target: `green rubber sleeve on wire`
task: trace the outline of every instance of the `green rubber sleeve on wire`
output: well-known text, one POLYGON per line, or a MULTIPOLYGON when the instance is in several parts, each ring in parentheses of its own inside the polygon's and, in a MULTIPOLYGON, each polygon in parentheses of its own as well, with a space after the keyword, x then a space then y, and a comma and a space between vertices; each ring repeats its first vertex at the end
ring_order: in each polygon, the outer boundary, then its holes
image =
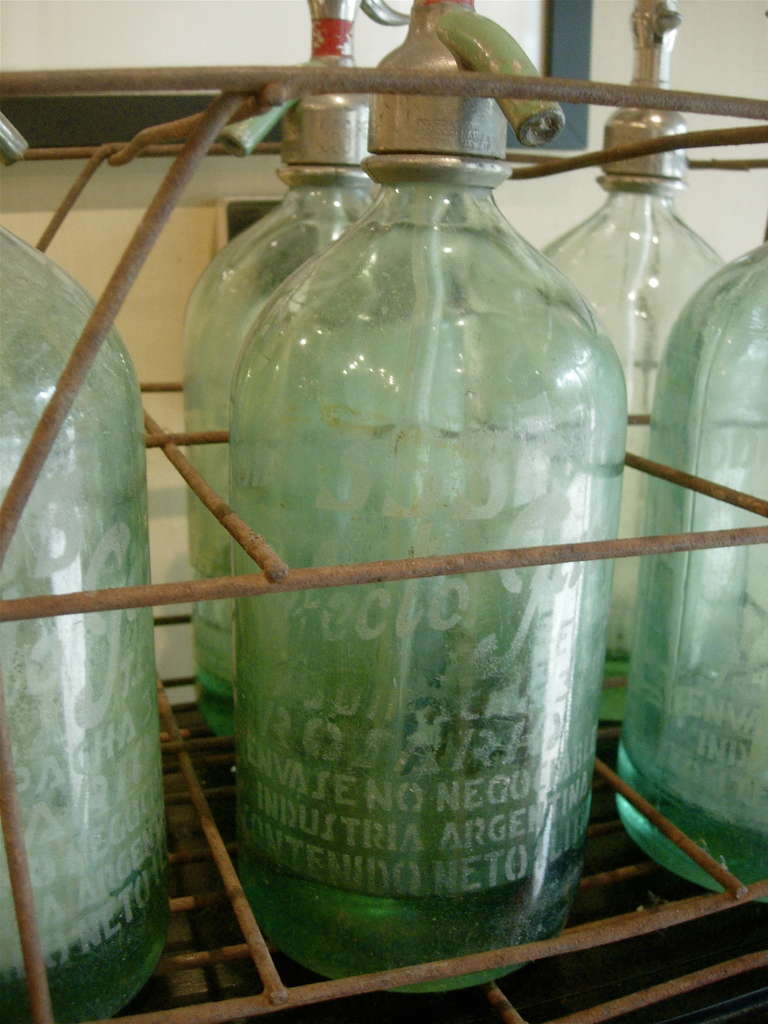
POLYGON ((220 134, 217 140, 236 156, 245 156, 250 154, 258 143, 267 136, 274 126, 278 124, 288 110, 297 103, 299 99, 294 99, 272 108, 263 113, 229 125, 220 134))
MULTIPOLYGON (((438 37, 462 66, 473 71, 520 76, 540 77, 539 72, 513 37, 495 22, 470 11, 455 10, 443 14, 438 21, 436 29, 438 37)), ((520 143, 527 146, 540 145, 555 139, 566 122, 560 104, 551 101, 508 98, 498 98, 498 103, 513 128, 520 143)))

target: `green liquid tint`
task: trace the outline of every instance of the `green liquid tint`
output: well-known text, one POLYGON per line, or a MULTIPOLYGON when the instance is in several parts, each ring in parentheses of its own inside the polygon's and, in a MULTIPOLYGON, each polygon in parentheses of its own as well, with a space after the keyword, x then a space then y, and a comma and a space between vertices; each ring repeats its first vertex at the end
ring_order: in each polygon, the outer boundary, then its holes
MULTIPOLYGON (((590 303, 617 350, 625 375, 630 414, 650 414, 659 364, 668 333, 682 307, 694 290, 723 264, 715 252, 676 215, 673 195, 658 194, 658 184, 644 190, 634 181, 625 189, 610 176, 610 191, 604 204, 588 219, 548 245, 544 251, 590 303)), ((624 672, 607 667, 606 675, 625 674, 635 626, 639 559, 618 559, 614 567, 611 613, 607 633, 608 658, 625 662, 624 672)), ((642 536, 647 477, 635 469, 624 471, 619 537, 642 536)), ((634 425, 628 431, 627 450, 642 457, 647 455, 649 427, 634 425)), ((614 693, 601 708, 601 719, 622 719, 622 705, 614 693)))
MULTIPOLYGON (((50 970, 57 1021, 79 1021, 114 1013, 146 980, 163 944, 168 913, 165 891, 165 836, 151 609, 131 609, 0 623, 0 650, 18 796, 43 957, 50 970)), ((0 596, 8 598, 145 584, 149 581, 145 468, 139 393, 133 368, 117 334, 112 331, 95 360, 34 487, 0 569, 0 596)), ((0 230, 2 305, 0 331, 0 495, 4 492, 93 304, 76 283, 44 256, 0 230)), ((28 1021, 22 963, 5 854, 0 849, 0 1020, 28 1021)))
POLYGON ((195 605, 192 614, 195 662, 197 666, 198 701, 200 710, 211 729, 218 735, 232 736, 234 732, 234 714, 231 678, 229 674, 232 641, 231 632, 232 601, 199 602, 195 605), (221 675, 222 670, 228 674, 221 675))
MULTIPOLYGON (((259 909, 259 921, 279 948, 289 948, 293 957, 326 977, 340 977, 417 964, 426 956, 436 960, 532 941, 561 930, 581 873, 581 850, 570 850, 552 863, 544 878, 530 875, 516 882, 494 886, 478 893, 414 898, 389 898, 348 891, 292 875, 274 863, 263 859, 258 849, 247 846, 241 876, 247 895, 259 909)), ((433 982, 407 986, 409 992, 443 991, 482 983, 523 966, 517 964, 433 982)), ((489 858, 470 853, 458 867, 477 888, 487 881, 489 858)), ((381 874, 381 865, 374 855, 360 858, 359 873, 381 874)))
MULTIPOLYGON (((350 168, 346 175, 342 170, 318 184, 298 184, 291 187, 278 207, 234 239, 220 251, 198 281, 190 299, 185 320, 186 359, 184 397, 187 430, 227 429, 229 425, 229 400, 232 375, 247 331, 276 287, 311 256, 334 241, 369 204, 371 185, 358 169, 350 168)), ((232 601, 224 600, 197 604, 192 619, 201 712, 218 735, 233 735, 232 601)), ((229 537, 221 526, 190 490, 188 497, 188 516, 191 560, 196 573, 202 578, 226 575, 230 570, 229 537)), ((189 460, 219 494, 226 497, 229 491, 229 446, 196 445, 189 448, 189 460)))
MULTIPOLYGON (((636 641, 633 651, 619 766, 625 779, 746 884, 768 877, 768 548, 764 544, 685 552, 642 559, 636 641)), ((768 496, 768 244, 719 270, 691 299, 673 329, 659 373, 651 430, 651 459, 753 495, 768 496)), ((758 515, 653 478, 649 484, 646 533, 653 535, 762 526, 766 521, 758 515)), ((712 881, 621 800, 620 813, 631 836, 665 867, 712 889, 712 881)))
MULTIPOLYGON (((285 953, 320 973, 341 976, 477 952, 550 935, 562 926, 576 882, 588 812, 611 565, 594 562, 290 593, 236 601, 239 866, 258 918, 285 953)), ((233 390, 231 503, 293 566, 311 566, 611 537, 616 527, 626 416, 621 371, 614 353, 569 285, 500 216, 488 188, 405 181, 383 189, 370 211, 329 250, 294 274, 265 307, 240 361, 233 390)), ((245 560, 234 552, 235 572, 248 571, 245 560)), ((473 977, 428 987, 472 985, 473 977)))
MULTIPOLYGON (((657 809, 739 879, 747 883, 758 880, 766 875, 766 848, 768 841, 767 830, 736 825, 725 813, 717 815, 688 799, 683 799, 663 788, 659 781, 638 771, 624 748, 620 750, 619 769, 622 778, 653 804, 657 809)), ((708 889, 722 891, 722 887, 705 871, 689 858, 622 797, 618 797, 617 802, 622 822, 632 838, 650 857, 672 872, 708 889)))
MULTIPOLYGON (((45 959, 56 1024, 68 1024, 113 1015, 129 1002, 145 983, 162 951, 168 918, 168 907, 164 874, 148 884, 141 902, 129 901, 128 909, 116 915, 105 926, 70 948, 51 954, 45 959)), ((25 976, 20 972, 0 972, 0 1018, 4 1024, 28 1024, 30 1017, 25 976)))

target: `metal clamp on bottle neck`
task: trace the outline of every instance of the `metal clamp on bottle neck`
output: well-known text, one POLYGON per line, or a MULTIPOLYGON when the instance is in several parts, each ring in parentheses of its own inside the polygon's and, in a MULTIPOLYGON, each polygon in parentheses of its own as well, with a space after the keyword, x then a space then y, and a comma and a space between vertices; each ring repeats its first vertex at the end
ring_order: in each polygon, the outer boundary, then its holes
MULTIPOLYGON (((635 0, 631 23, 634 43, 634 67, 632 84, 665 88, 669 86, 671 58, 678 28, 682 19, 677 7, 678 0, 635 0)), ((687 165, 684 150, 675 150, 603 165, 604 175, 598 179, 604 189, 637 190, 669 194, 684 187, 687 165)), ((678 112, 638 108, 624 108, 611 115, 604 128, 604 147, 608 148, 684 133, 687 129, 685 120, 678 112)))
MULTIPOLYGON (((506 121, 512 124, 521 142, 527 145, 540 143, 554 137, 564 122, 558 105, 546 102, 436 96, 378 95, 372 98, 369 149, 376 154, 434 154, 447 157, 479 158, 494 161, 504 158, 506 147, 506 121)), ((516 42, 497 24, 474 13, 474 0, 413 0, 408 37, 403 44, 384 59, 379 66, 394 69, 457 73, 463 70, 530 75, 539 74, 516 42)), ((378 180, 381 163, 373 159, 365 165, 378 180)))
MULTIPOLYGON (((367 150, 368 112, 368 97, 361 95, 322 95, 306 97, 298 102, 290 101, 279 108, 227 127, 221 134, 220 141, 235 154, 242 156, 249 154, 279 121, 283 119, 282 159, 285 164, 336 167, 358 167, 367 150)), ((353 64, 353 29, 358 0, 308 0, 312 27, 312 49, 310 63, 335 66, 349 66, 353 64)), ((360 0, 361 9, 373 20, 386 25, 403 24, 408 19, 390 8, 384 0, 360 0)))
MULTIPOLYGON (((367 151, 368 97, 363 95, 320 95, 304 97, 284 118, 281 152, 283 163, 291 165, 359 165, 367 151)), ((312 23, 312 46, 311 63, 335 66, 349 66, 353 64, 353 27, 358 0, 309 0, 312 23)))

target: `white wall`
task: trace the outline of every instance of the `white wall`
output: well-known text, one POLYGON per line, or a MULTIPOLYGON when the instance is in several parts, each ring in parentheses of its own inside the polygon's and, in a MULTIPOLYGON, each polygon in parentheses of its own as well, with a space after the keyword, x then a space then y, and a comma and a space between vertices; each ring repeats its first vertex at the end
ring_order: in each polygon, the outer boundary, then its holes
MULTIPOLYGON (((181 328, 186 297, 213 252, 216 199, 227 195, 280 194, 282 187, 274 175, 277 159, 258 157, 243 160, 210 157, 206 162, 160 239, 117 321, 143 380, 181 379, 182 371, 181 328)), ((677 88, 761 97, 768 96, 768 27, 764 0, 680 0, 685 21, 678 38, 672 82, 677 88)), ((122 169, 102 168, 51 247, 51 254, 95 294, 101 291, 168 162, 163 160, 140 160, 122 169)), ((677 203, 681 215, 728 259, 760 244, 768 210, 768 170, 745 173, 701 171, 691 173, 690 187, 677 203)), ((561 176, 506 184, 498 191, 499 204, 515 226, 535 244, 541 245, 582 219, 603 201, 594 169, 561 176)), ((18 165, 0 172, 0 218, 6 227, 34 243, 49 215, 80 169, 75 162, 18 165)), ((155 581, 187 577, 183 492, 174 474, 157 451, 149 454, 155 581)), ((631 71, 630 0, 595 0, 592 79, 627 82, 631 71)), ((32 18, 21 32, 21 8, 41 6, 26 0, 12 0, 3 7, 5 45, 16 52, 15 60, 32 62, 42 44, 35 36, 32 18)), ((163 50, 157 63, 254 63, 256 34, 250 32, 244 56, 241 28, 232 32, 233 58, 225 61, 220 53, 208 60, 194 45, 180 53, 163 50)), ((181 425, 181 405, 178 396, 149 396, 146 402, 153 416, 170 429, 181 425)), ((179 674, 192 668, 188 658, 170 639, 160 653, 161 671, 179 674)), ((305 42, 288 41, 284 52, 269 54, 272 63, 305 60, 305 42)), ((607 109, 591 108, 589 148, 599 148, 607 109)), ((731 126, 745 122, 690 115, 690 128, 731 126)), ((113 64, 129 63, 122 48, 121 33, 112 31, 113 64)), ((728 156, 768 155, 766 146, 727 151, 728 156)), ((152 8, 195 7, 189 0, 159 0, 152 8)), ((117 10, 127 4, 100 0, 86 5, 117 10)), ((259 6, 294 5, 294 0, 260 0, 259 6)), ((255 7, 218 0, 221 8, 255 7)), ((725 155, 725 151, 699 151, 698 157, 725 155)), ((389 49, 393 36, 379 28, 389 49)), ((53 6, 68 7, 70 0, 61 0, 53 6)), ((485 0, 486 10, 501 1, 485 0)), ((148 6, 135 0, 134 7, 148 6)))
MULTIPOLYGON (((5 70, 29 70, 75 68, 296 64, 309 59, 310 31, 306 0, 1 0, 3 35, 0 41, 0 62, 5 70)), ((477 0, 477 11, 492 18, 512 32, 533 60, 540 56, 544 16, 543 0, 477 0)), ((383 29, 364 16, 358 15, 355 32, 355 55, 359 66, 373 66, 405 37, 405 27, 383 29)), ((389 0, 390 7, 406 13, 410 10, 410 0, 389 0)))

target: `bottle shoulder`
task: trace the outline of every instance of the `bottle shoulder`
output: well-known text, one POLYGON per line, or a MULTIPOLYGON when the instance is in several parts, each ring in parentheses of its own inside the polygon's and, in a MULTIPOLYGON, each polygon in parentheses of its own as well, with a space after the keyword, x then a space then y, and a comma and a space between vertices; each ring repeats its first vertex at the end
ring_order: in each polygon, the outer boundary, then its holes
POLYGON ((246 323, 252 320, 275 289, 309 258, 342 235, 351 222, 350 212, 360 212, 325 204, 314 209, 312 216, 303 215, 301 211, 289 206, 273 211, 220 250, 203 273, 191 294, 185 315, 184 332, 187 355, 187 372, 194 372, 198 363, 205 369, 212 349, 219 355, 227 345, 227 339, 239 349, 246 323))
POLYGON ((700 287, 684 307, 670 336, 665 361, 674 367, 674 374, 684 374, 686 378, 710 376, 713 363, 722 364, 711 387, 731 388, 741 375, 745 379, 736 387, 749 386, 748 377, 760 367, 764 386, 768 386, 768 244, 724 266, 700 287))
POLYGON ((271 298, 250 330, 237 373, 234 393, 236 404, 252 387, 267 390, 279 381, 306 394, 363 385, 364 390, 378 389, 382 400, 398 406, 407 392, 414 402, 419 388, 452 396, 450 403, 480 387, 506 419, 511 413, 501 411, 517 388, 530 396, 551 387, 563 402, 601 401, 625 417, 623 376, 616 352, 571 284, 502 220, 494 232, 467 225, 445 226, 407 222, 384 223, 369 215, 351 227, 342 239, 291 277, 271 298))
MULTIPOLYGON (((0 341, 1 385, 7 396, 6 410, 11 405, 33 425, 49 399, 58 378, 95 306, 92 298, 78 282, 48 257, 4 230, 0 234, 0 281, 3 297, 0 312, 0 341)), ((139 408, 138 383, 131 358, 117 330, 112 328, 79 391, 71 416, 88 418, 92 409, 132 406, 139 408)))
MULTIPOLYGON (((653 417, 652 445, 656 457, 673 460, 683 468, 748 491, 744 476, 751 451, 768 437, 768 414, 764 403, 768 386, 768 244, 724 266, 691 297, 674 326, 661 366, 653 417)), ((760 461, 767 464, 768 452, 764 452, 760 461)), ((764 488, 767 481, 763 478, 759 486, 764 488)))

